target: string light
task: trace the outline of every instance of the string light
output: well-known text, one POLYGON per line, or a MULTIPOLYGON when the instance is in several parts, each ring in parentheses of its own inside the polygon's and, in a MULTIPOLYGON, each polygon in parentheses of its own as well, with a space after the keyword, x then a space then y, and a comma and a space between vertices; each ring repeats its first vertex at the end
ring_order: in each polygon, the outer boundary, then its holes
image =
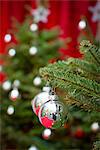
POLYGON ((2 84, 2 88, 7 91, 10 90, 11 86, 11 82, 7 80, 8 81, 6 81, 2 84))
POLYGON ((78 25, 79 27, 79 29, 83 29, 86 28, 86 24, 85 20, 81 20, 78 25))
POLYGON ((16 51, 16 50, 12 48, 12 50, 11 48, 8 52, 9 56, 13 57, 14 55, 15 57, 16 51))
POLYGON ((38 76, 34 78, 36 79, 33 80, 33 84, 37 86, 39 86, 41 83, 42 82, 40 77, 38 76))
POLYGON ((30 30, 33 31, 37 31, 38 29, 38 28, 37 24, 31 24, 30 26, 30 30))
POLYGON ((34 46, 30 48, 29 51, 29 52, 31 55, 35 55, 37 52, 37 47, 34 47, 34 46))
POLYGON ((11 41, 11 34, 6 34, 4 37, 4 41, 7 43, 11 41))
POLYGON ((38 150, 36 146, 32 146, 27 150, 38 150))
POLYGON ((91 126, 92 131, 97 131, 99 128, 99 126, 98 122, 94 122, 91 126))
POLYGON ((13 84, 13 88, 14 87, 18 88, 20 85, 20 81, 18 80, 14 80, 13 84))
POLYGON ((7 110, 7 112, 10 116, 11 115, 14 113, 14 107, 11 105, 10 105, 7 110))

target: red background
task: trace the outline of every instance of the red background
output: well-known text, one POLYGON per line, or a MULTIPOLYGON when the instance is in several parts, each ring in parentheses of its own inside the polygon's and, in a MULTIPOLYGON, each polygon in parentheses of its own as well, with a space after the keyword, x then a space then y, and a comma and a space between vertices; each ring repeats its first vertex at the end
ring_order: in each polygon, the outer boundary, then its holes
MULTIPOLYGON (((77 42, 77 37, 79 34, 78 23, 81 17, 81 16, 85 15, 88 19, 90 25, 95 36, 96 28, 96 23, 94 23, 91 21, 92 13, 91 14, 88 10, 89 6, 94 6, 96 2, 95 0, 72 0, 49 0, 49 6, 51 13, 48 18, 49 20, 47 24, 44 24, 44 27, 49 28, 50 28, 56 25, 59 25, 63 32, 62 38, 63 37, 71 37, 72 39, 72 41, 65 53, 71 56, 77 57, 79 55, 78 50, 75 49, 75 46, 77 42)), ((5 53, 5 48, 6 44, 4 41, 4 35, 7 33, 9 33, 9 29, 11 29, 11 25, 12 23, 11 18, 13 17, 17 18, 20 22, 24 20, 25 15, 27 12, 25 8, 26 3, 27 4, 31 6, 32 8, 36 8, 36 0, 1 0, 0 3, 0 11, 1 9, 0 18, 0 23, 1 21, 0 30, 1 39, 0 44, 0 51, 1 53, 5 53)))

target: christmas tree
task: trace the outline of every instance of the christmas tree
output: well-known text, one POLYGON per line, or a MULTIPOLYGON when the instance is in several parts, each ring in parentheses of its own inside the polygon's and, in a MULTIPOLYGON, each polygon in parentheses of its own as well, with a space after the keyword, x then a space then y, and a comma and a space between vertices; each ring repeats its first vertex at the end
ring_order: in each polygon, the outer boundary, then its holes
MULTIPOLYGON (((51 62, 51 63, 55 61, 59 58, 58 50, 64 43, 65 42, 60 39, 59 38, 60 32, 58 28, 54 28, 50 30, 42 29, 40 29, 39 22, 41 20, 36 20, 36 17, 31 16, 27 16, 23 23, 19 23, 18 21, 14 19, 13 28, 13 29, 10 34, 6 34, 4 39, 6 43, 7 42, 8 42, 7 51, 8 55, 4 56, 2 56, 2 60, 3 58, 5 62, 3 69, 4 72, 5 70, 6 76, 6 81, 3 82, 0 88, 1 94, 1 130, 2 128, 1 137, 1 148, 2 150, 9 149, 27 149, 33 145, 34 148, 38 147, 39 148, 44 150, 48 147, 43 143, 47 143, 44 141, 45 135, 43 135, 44 137, 43 139, 42 134, 44 130, 44 129, 40 124, 37 118, 33 112, 31 105, 31 101, 37 93, 39 93, 44 84, 41 79, 39 75, 39 68, 42 67, 51 62), (11 35, 13 34, 15 40, 15 44, 11 41, 10 41, 12 37, 11 35)), ((44 17, 42 21, 43 21, 47 18, 44 17)), ((43 7, 41 11, 45 11, 43 7)))
MULTIPOLYGON (((2 84, 1 89, 1 130, 2 128, 1 137, 1 149, 3 150, 16 149, 20 150, 24 149, 33 150, 59 150, 57 149, 66 150, 71 150, 75 149, 80 150, 89 150, 93 148, 93 142, 96 141, 94 144, 94 149, 99 148, 99 137, 98 133, 99 129, 99 123, 98 125, 100 115, 99 110, 99 72, 100 72, 98 63, 99 59, 98 47, 97 48, 86 41, 81 44, 81 49, 85 54, 83 59, 77 59, 71 58, 66 61, 58 61, 57 63, 51 64, 47 67, 40 70, 40 74, 46 79, 46 82, 42 80, 39 74, 39 69, 44 66, 51 62, 58 60, 59 56, 58 52, 59 48, 63 46, 65 42, 59 39, 59 30, 55 28, 50 30, 41 30, 39 22, 46 22, 48 18, 46 18, 49 13, 47 9, 46 10, 42 7, 41 7, 32 12, 34 18, 34 22, 32 16, 26 17, 25 21, 21 24, 14 20, 14 28, 13 33, 16 40, 16 44, 10 42, 7 48, 8 56, 4 56, 5 64, 3 68, 7 75, 7 80, 2 84), (48 81, 52 87, 56 87, 56 92, 59 96, 62 102, 65 106, 65 110, 64 119, 65 123, 63 127, 56 129, 45 129, 40 123, 37 116, 33 112, 31 104, 31 100, 39 93, 41 93, 41 89, 48 81), (93 51, 91 54, 91 50, 93 51)), ((9 42, 10 34, 5 36, 5 41, 9 42)))

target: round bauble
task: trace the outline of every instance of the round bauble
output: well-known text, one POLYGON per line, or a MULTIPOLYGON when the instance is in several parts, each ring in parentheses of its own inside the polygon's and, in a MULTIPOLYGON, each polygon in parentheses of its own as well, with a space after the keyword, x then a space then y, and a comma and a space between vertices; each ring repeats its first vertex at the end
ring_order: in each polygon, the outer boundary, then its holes
POLYGON ((49 100, 50 100, 50 96, 49 92, 51 88, 49 87, 44 87, 43 90, 44 91, 35 96, 31 103, 32 103, 32 107, 35 114, 38 115, 39 110, 42 105, 49 100))
POLYGON ((14 88, 10 93, 10 99, 13 101, 17 101, 15 100, 19 98, 19 92, 17 88, 14 88))
POLYGON ((51 128, 53 129, 61 127, 64 123, 65 113, 64 105, 60 102, 56 100, 51 100, 42 105, 39 111, 39 119, 42 125, 47 128, 51 128))
POLYGON ((43 138, 46 140, 48 140, 50 138, 51 134, 52 134, 51 129, 46 128, 46 130, 45 128, 42 134, 43 138))

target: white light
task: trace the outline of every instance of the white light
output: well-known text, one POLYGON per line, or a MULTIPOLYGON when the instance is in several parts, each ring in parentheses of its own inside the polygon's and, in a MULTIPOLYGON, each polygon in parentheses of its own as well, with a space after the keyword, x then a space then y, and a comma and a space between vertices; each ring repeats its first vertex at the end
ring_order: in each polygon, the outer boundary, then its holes
POLYGON ((0 72, 2 72, 3 68, 1 64, 0 67, 0 72))
POLYGON ((37 147, 33 146, 32 146, 27 150, 38 150, 37 147))
POLYGON ((7 110, 7 112, 10 116, 11 115, 14 113, 14 107, 11 105, 10 105, 7 110))
POLYGON ((86 23, 85 20, 81 20, 78 25, 79 27, 79 29, 84 29, 86 27, 86 23))
POLYGON ((38 29, 38 28, 37 24, 31 24, 30 26, 30 30, 33 31, 37 31, 38 29))
POLYGON ((16 98, 19 96, 19 91, 17 89, 13 89, 10 94, 11 98, 15 99, 16 98))
POLYGON ((33 84, 37 86, 39 86, 41 83, 42 82, 40 77, 37 77, 33 80, 33 84))
POLYGON ((11 40, 11 35, 10 34, 6 34, 4 38, 5 43, 6 42, 10 42, 11 40))
POLYGON ((35 55, 37 52, 37 48, 36 47, 32 47, 29 49, 29 53, 32 55, 35 55))
POLYGON ((9 56, 13 57, 16 53, 16 50, 14 49, 10 49, 8 53, 9 55, 9 56))
POLYGON ((7 91, 10 90, 11 86, 11 82, 10 81, 6 81, 2 84, 2 88, 7 91))
POLYGON ((51 130, 49 129, 45 129, 43 132, 43 136, 45 137, 49 137, 51 134, 51 130))
POLYGON ((18 80, 14 80, 13 85, 13 86, 18 88, 20 85, 20 81, 18 80))
POLYGON ((91 128, 93 131, 97 131, 99 129, 99 125, 98 122, 94 122, 91 126, 91 128))

